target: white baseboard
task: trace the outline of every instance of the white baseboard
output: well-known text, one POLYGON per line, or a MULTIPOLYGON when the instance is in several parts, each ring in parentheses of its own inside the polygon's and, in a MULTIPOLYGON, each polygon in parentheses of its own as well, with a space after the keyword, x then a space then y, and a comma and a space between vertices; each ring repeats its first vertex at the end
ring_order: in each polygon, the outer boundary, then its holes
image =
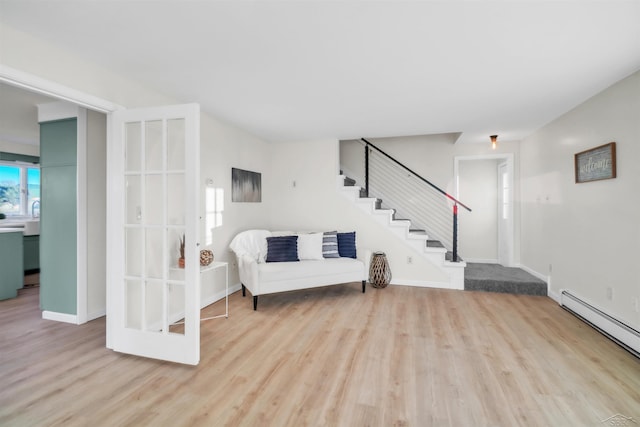
MULTIPOLYGON (((222 290, 203 299, 201 299, 200 304, 201 309, 202 309, 216 302, 225 298, 225 290, 222 290)), ((174 323, 179 321, 184 318, 184 312, 179 312, 170 314, 169 319, 169 323, 174 323)), ((229 287, 229 295, 241 289, 240 283, 229 287)), ((162 326, 160 322, 152 324, 149 328, 151 330, 160 330, 162 326)))
POLYGON ((64 313, 60 313, 48 311, 42 311, 42 319, 49 320, 61 322, 74 324, 78 325, 78 316, 64 313))
POLYGON ((99 310, 95 312, 87 314, 87 321, 95 320, 96 319, 101 317, 106 316, 106 307, 105 309, 99 310))
POLYGON ((551 298, 559 304, 561 303, 561 299, 560 294, 556 293, 551 290, 551 277, 538 272, 522 264, 518 264, 514 266, 523 270, 537 278, 547 283, 547 296, 551 298))
MULTIPOLYGON (((225 298, 225 292, 226 291, 222 290, 205 298, 201 300, 201 309, 218 301, 225 298)), ((88 320, 92 320, 102 316, 106 315, 106 311, 100 311, 88 315, 88 320)), ((178 321, 184 317, 184 312, 174 313, 171 317, 170 321, 174 322, 178 321)), ((239 283, 229 287, 229 295, 240 290, 242 285, 239 283)), ((160 324, 156 325, 152 325, 151 329, 155 328, 160 330, 160 324)))
MULTIPOLYGON (((220 300, 225 298, 225 292, 226 291, 222 290, 206 298, 201 300, 201 309, 220 300)), ((237 282, 237 284, 230 286, 228 291, 230 295, 237 291, 241 289, 241 284, 237 282)))
POLYGON ((452 283, 444 282, 421 281, 411 280, 397 279, 393 279, 389 285, 400 285, 416 287, 431 288, 452 289, 456 289, 450 284, 452 283))
POLYGON ((521 264, 518 264, 514 266, 518 268, 519 268, 538 278, 539 279, 549 284, 550 280, 549 276, 545 275, 534 270, 526 266, 521 264))
POLYGON ((558 292, 554 292, 551 287, 551 276, 549 276, 547 282, 547 295, 560 305, 562 304, 562 293, 564 289, 560 289, 558 292))
MULTIPOLYGON (((548 297, 549 297, 559 304, 561 304, 561 297, 559 293, 554 292, 549 289, 547 291, 548 297)), ((560 292, 562 292, 561 290, 560 292)))
POLYGON ((497 259, 488 259, 472 258, 464 257, 464 261, 469 263, 476 263, 493 264, 497 264, 499 263, 497 259))
POLYGON ((240 282, 238 282, 238 283, 229 287, 229 295, 230 295, 240 290, 241 290, 242 287, 240 282))

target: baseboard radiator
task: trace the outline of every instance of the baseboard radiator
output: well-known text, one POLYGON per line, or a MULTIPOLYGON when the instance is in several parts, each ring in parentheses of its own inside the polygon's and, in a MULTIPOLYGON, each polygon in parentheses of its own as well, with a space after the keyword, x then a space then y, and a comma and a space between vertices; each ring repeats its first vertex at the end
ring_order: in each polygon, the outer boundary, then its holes
POLYGON ((640 332, 591 305, 565 290, 561 294, 561 306, 566 309, 614 341, 636 356, 640 358, 640 332))

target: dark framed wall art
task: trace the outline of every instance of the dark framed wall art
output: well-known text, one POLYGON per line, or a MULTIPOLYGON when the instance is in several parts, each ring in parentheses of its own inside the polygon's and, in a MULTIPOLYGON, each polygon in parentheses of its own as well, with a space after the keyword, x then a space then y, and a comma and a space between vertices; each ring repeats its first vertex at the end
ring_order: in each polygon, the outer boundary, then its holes
POLYGON ((575 183, 581 183, 599 180, 610 179, 616 178, 616 142, 610 142, 610 143, 597 147, 575 154, 574 158, 575 178, 575 183))
POLYGON ((232 168, 232 202, 261 202, 261 175, 260 173, 234 168, 232 168))

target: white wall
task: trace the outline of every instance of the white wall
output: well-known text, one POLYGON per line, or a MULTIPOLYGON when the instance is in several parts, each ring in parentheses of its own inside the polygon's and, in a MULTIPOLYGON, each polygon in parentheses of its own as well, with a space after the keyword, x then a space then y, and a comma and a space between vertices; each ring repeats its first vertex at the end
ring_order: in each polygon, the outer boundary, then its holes
POLYGON ((356 235, 358 250, 382 251, 386 253, 393 276, 392 283, 406 283, 417 284, 421 282, 440 283, 449 281, 445 274, 427 262, 419 262, 407 263, 407 257, 411 256, 415 261, 418 255, 411 249, 407 249, 395 235, 381 228, 375 220, 362 212, 347 199, 339 193, 336 180, 339 170, 339 142, 335 140, 320 140, 303 142, 270 144, 272 169, 269 183, 273 191, 270 196, 273 207, 270 224, 271 229, 294 231, 356 231, 356 235))
POLYGON ((27 144, 22 144, 4 141, 0 141, 0 151, 5 152, 26 155, 35 156, 39 156, 39 146, 35 145, 27 144))
MULTIPOLYGON (((230 262, 229 279, 230 285, 239 284, 235 257, 228 247, 234 236, 241 231, 254 228, 269 228, 270 205, 271 195, 274 191, 270 171, 271 167, 269 162, 271 145, 248 133, 223 123, 204 114, 201 118, 201 210, 202 214, 201 227, 202 242, 213 251, 215 260, 230 262), (262 203, 231 203, 231 167, 262 173, 262 203), (207 227, 206 218, 207 188, 223 189, 224 195, 222 225, 215 225, 211 233, 212 242, 207 244, 207 227)), ((221 291, 218 285, 212 291, 221 291)))
POLYGON ((460 161, 458 173, 459 177, 460 199, 466 204, 473 207, 473 212, 468 212, 463 209, 459 209, 459 235, 467 237, 460 240, 460 252, 466 261, 477 262, 498 262, 498 237, 497 223, 498 213, 497 172, 498 160, 494 159, 460 161))
POLYGON ((521 143, 522 221, 522 263, 535 271, 550 275, 552 292, 556 298, 562 289, 568 289, 613 316, 640 330, 640 316, 635 308, 640 294, 638 258, 640 251, 639 199, 640 169, 636 166, 640 155, 640 71, 602 92, 544 127, 521 143), (617 142, 617 179, 578 184, 574 183, 574 154, 612 141, 617 142), (613 289, 613 300, 608 300, 606 296, 608 286, 613 289))
POLYGON ((88 110, 87 115, 87 145, 86 149, 87 181, 86 185, 87 197, 87 311, 89 320, 104 315, 106 311, 106 219, 107 215, 106 206, 106 115, 88 110))

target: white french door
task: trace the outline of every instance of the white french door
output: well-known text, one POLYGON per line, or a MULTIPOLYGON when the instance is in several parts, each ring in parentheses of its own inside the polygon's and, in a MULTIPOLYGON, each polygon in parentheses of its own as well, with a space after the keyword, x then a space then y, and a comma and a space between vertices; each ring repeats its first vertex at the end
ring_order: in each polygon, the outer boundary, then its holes
POLYGON ((197 104, 171 106, 115 111, 111 118, 111 143, 108 161, 108 219, 107 346, 118 352, 194 365, 198 364, 200 356, 200 285, 198 215, 199 209, 199 180, 200 110, 197 104), (179 268, 180 242, 184 238, 185 268, 179 268))

